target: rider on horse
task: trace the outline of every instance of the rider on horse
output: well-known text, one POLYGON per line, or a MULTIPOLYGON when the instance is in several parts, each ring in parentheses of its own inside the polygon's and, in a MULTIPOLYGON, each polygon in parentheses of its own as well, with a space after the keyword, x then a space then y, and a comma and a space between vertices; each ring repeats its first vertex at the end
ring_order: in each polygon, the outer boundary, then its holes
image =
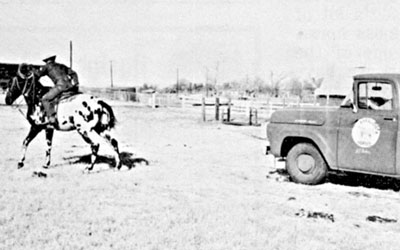
POLYGON ((101 138, 102 138, 112 146, 114 155, 116 169, 121 169, 121 160, 117 140, 113 138, 109 131, 116 126, 116 119, 112 108, 104 101, 92 95, 80 93, 71 98, 66 98, 63 102, 58 104, 57 116, 58 120, 54 123, 43 123, 43 113, 40 106, 42 101, 51 101, 50 105, 47 104, 47 116, 55 120, 54 101, 58 101, 62 92, 67 92, 68 96, 72 91, 77 92, 78 88, 78 84, 76 73, 64 65, 55 63, 55 56, 45 59, 46 65, 39 69, 37 66, 26 64, 20 64, 11 84, 8 86, 5 99, 5 104, 10 105, 22 95, 27 105, 26 117, 31 126, 28 134, 23 142, 22 153, 21 159, 18 163, 18 168, 23 167, 27 148, 30 143, 42 130, 46 130, 46 139, 47 145, 45 169, 50 165, 50 159, 53 134, 54 130, 63 131, 69 131, 76 130, 91 147, 92 151, 91 160, 91 164, 85 169, 91 171, 97 159, 101 138), (55 82, 55 87, 51 88, 44 86, 38 81, 40 76, 48 75, 55 82), (53 108, 53 110, 48 111, 49 108, 53 108))
POLYGON ((43 107, 47 117, 47 121, 44 121, 43 125, 48 124, 56 124, 56 116, 55 103, 59 96, 60 97, 62 93, 69 91, 78 92, 79 87, 78 74, 70 68, 62 64, 55 62, 56 56, 52 56, 43 60, 46 64, 39 69, 36 73, 39 78, 47 75, 53 82, 55 86, 47 93, 43 96, 42 101, 43 107))

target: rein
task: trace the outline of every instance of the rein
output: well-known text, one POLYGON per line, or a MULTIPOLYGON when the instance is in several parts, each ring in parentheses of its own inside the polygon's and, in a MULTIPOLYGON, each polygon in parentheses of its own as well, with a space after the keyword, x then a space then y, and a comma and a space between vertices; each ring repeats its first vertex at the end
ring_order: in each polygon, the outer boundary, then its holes
POLYGON ((19 90, 21 91, 21 95, 25 96, 26 98, 27 96, 27 95, 33 87, 34 83, 32 80, 32 84, 28 84, 29 82, 27 81, 35 76, 32 73, 29 77, 23 78, 25 81, 25 83, 23 89, 21 89, 20 85, 18 80, 16 80, 16 85, 18 89, 19 90), (29 89, 27 89, 27 85, 31 85, 29 87, 29 89))
MULTIPOLYGON (((30 85, 28 80, 34 77, 34 76, 33 72, 30 76, 26 77, 25 78, 21 77, 25 82, 23 88, 21 88, 20 83, 16 78, 14 82, 17 88, 21 93, 21 95, 27 98, 32 89, 35 90, 34 87, 35 82, 33 81, 32 80, 30 85)), ((16 109, 23 115, 25 119, 27 119, 25 114, 20 107, 19 107, 22 101, 22 100, 17 104, 16 105, 16 109)), ((35 93, 33 93, 32 96, 32 103, 34 103, 35 93)), ((28 106, 28 103, 27 104, 28 106)))

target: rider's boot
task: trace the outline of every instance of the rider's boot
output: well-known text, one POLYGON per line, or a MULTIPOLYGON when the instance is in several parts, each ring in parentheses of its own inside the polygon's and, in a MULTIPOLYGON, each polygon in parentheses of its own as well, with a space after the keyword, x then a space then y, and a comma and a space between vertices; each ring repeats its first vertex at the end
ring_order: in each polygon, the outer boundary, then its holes
POLYGON ((52 128, 56 128, 57 126, 57 121, 55 116, 50 116, 48 120, 48 122, 47 126, 52 128))
POLYGON ((43 103, 44 109, 44 118, 45 118, 42 124, 39 124, 45 126, 54 128, 57 126, 56 115, 54 104, 53 102, 48 102, 50 103, 43 103))
POLYGON ((56 122, 56 117, 54 116, 50 116, 48 119, 49 124, 55 124, 56 122))
POLYGON ((40 120, 35 121, 35 124, 39 126, 49 125, 47 124, 49 124, 49 120, 47 116, 45 115, 44 117, 40 117, 40 120))

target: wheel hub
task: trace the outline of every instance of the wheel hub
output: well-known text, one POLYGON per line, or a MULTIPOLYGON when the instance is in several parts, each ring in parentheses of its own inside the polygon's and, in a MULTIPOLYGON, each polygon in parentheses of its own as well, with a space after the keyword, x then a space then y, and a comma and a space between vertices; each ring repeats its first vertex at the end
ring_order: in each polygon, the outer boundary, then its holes
POLYGON ((297 156, 297 164, 298 168, 301 172, 306 173, 308 172, 315 167, 315 161, 313 157, 309 155, 305 154, 304 154, 297 156))

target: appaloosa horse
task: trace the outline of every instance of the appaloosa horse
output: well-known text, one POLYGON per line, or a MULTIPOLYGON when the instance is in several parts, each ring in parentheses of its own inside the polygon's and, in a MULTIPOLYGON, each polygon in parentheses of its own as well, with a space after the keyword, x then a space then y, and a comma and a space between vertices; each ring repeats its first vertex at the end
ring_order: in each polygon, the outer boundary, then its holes
POLYGON ((111 145, 114 151, 115 165, 117 169, 121 169, 121 163, 117 140, 111 137, 109 131, 116 125, 116 120, 112 108, 105 102, 91 95, 79 93, 65 98, 59 101, 57 109, 57 123, 54 127, 45 125, 38 125, 43 117, 43 113, 41 103, 41 98, 50 88, 44 86, 40 83, 33 70, 29 65, 21 64, 18 71, 18 75, 15 77, 7 90, 5 103, 10 106, 19 96, 23 95, 28 108, 26 117, 31 125, 30 131, 23 142, 22 151, 22 156, 18 164, 18 168, 23 168, 26 151, 29 144, 42 130, 45 130, 47 144, 46 157, 46 161, 43 167, 48 168, 50 164, 52 141, 54 130, 63 131, 69 131, 76 130, 91 147, 91 164, 85 170, 91 171, 95 163, 101 140, 105 140, 111 145))

